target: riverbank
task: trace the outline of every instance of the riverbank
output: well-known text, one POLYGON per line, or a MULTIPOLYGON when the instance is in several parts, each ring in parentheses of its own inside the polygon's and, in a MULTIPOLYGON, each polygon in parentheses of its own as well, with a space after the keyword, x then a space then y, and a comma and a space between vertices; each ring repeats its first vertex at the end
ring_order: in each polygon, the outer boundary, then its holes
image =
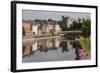
POLYGON ((91 41, 90 37, 86 38, 85 38, 81 36, 79 40, 83 48, 86 52, 89 57, 91 57, 91 41))
POLYGON ((31 37, 24 37, 22 41, 25 42, 38 40, 47 39, 58 38, 59 37, 60 38, 62 36, 49 36, 47 37, 41 37, 37 38, 31 37))

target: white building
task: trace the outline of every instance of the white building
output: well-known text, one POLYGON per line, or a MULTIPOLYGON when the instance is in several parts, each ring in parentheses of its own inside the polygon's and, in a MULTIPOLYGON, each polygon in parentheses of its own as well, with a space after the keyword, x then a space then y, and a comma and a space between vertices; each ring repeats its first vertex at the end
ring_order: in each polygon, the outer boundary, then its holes
POLYGON ((38 34, 37 30, 38 32, 38 26, 36 25, 32 25, 32 31, 33 35, 37 35, 38 34))
POLYGON ((61 30, 60 26, 57 24, 55 26, 55 32, 59 33, 61 30))

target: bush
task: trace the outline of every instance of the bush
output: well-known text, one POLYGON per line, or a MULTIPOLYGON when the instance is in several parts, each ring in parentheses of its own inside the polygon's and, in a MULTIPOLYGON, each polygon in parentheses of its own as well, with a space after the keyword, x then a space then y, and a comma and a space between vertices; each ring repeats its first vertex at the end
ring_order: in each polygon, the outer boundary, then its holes
POLYGON ((84 50, 85 49, 86 50, 89 55, 90 55, 91 51, 91 41, 90 37, 85 38, 81 36, 79 40, 84 50))

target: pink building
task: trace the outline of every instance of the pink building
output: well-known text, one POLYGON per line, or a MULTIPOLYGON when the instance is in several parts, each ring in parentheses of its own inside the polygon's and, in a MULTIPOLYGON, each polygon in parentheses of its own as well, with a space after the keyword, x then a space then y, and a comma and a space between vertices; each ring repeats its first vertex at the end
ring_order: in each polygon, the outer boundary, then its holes
POLYGON ((53 25, 52 24, 48 24, 47 31, 49 32, 53 32, 53 25))
POLYGON ((26 21, 25 19, 22 23, 22 27, 25 29, 22 31, 25 31, 25 36, 32 36, 32 26, 28 20, 26 21))

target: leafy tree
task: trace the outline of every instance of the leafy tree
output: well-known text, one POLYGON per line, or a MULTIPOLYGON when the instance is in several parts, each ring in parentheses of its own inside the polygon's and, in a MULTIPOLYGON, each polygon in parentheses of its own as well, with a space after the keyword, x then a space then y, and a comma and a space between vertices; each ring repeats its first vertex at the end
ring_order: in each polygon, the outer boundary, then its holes
POLYGON ((81 30, 82 26, 80 22, 73 21, 73 23, 70 28, 72 30, 81 30))
POLYGON ((39 19, 35 19, 35 22, 41 24, 42 22, 43 21, 39 19))
POLYGON ((82 30, 81 28, 82 32, 82 36, 85 37, 85 38, 90 36, 91 30, 91 23, 90 19, 84 19, 82 23, 82 30))

